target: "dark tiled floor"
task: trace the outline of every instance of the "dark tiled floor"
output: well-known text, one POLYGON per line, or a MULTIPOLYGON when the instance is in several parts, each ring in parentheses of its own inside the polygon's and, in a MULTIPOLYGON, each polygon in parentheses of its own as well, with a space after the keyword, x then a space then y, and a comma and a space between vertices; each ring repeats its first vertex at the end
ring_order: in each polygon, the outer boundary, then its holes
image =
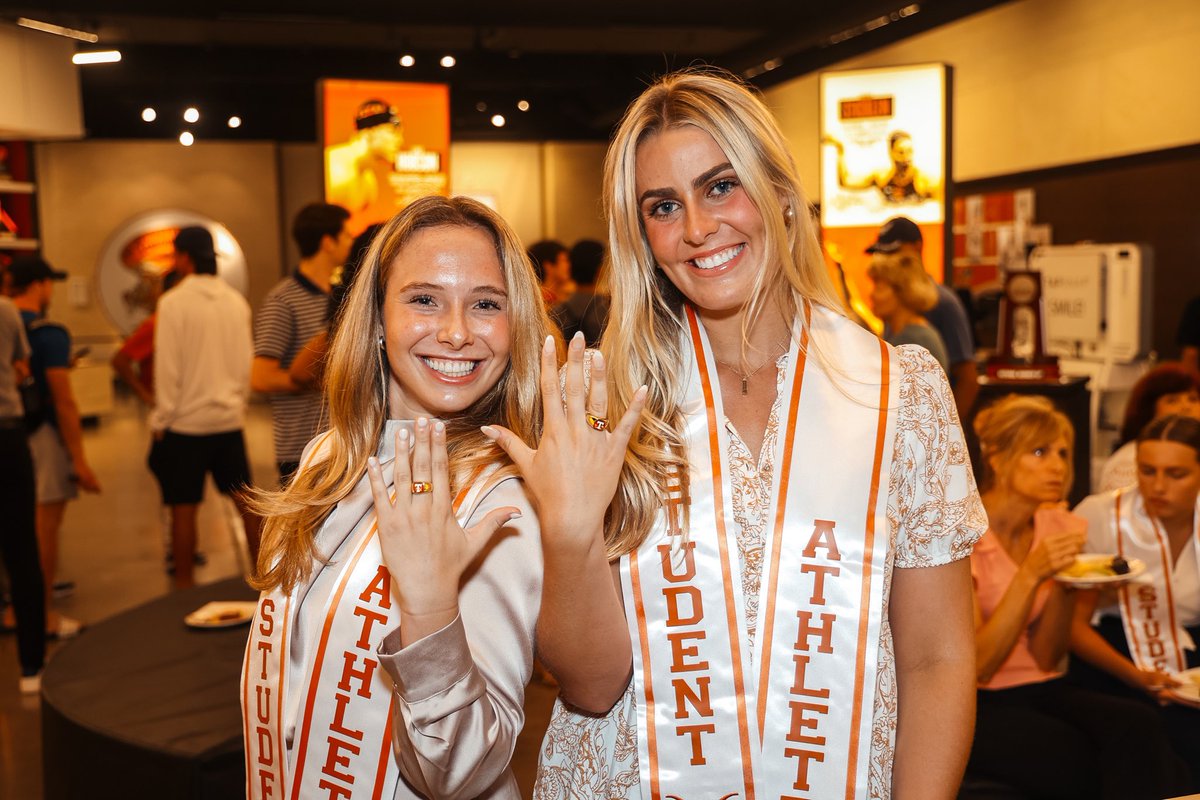
MULTIPOLYGON (((168 581, 163 569, 163 519, 154 482, 144 465, 149 439, 144 413, 131 398, 118 397, 116 410, 85 431, 85 448, 104 489, 103 494, 84 496, 69 505, 61 535, 61 563, 58 577, 73 579, 78 586, 74 596, 55 602, 61 612, 91 624, 167 593, 168 581)), ((37 698, 22 697, 17 691, 18 675, 15 639, 11 634, 0 636, 0 800, 39 800, 42 796, 41 724, 37 698)), ((197 571, 199 582, 211 582, 235 575, 240 571, 231 538, 211 496, 201 510, 200 548, 208 555, 209 564, 197 571)), ((527 694, 527 724, 514 756, 514 768, 524 796, 530 794, 538 747, 554 696, 552 689, 533 683, 527 694)), ((253 405, 245 432, 255 480, 262 486, 274 480, 269 411, 263 405, 253 405)))

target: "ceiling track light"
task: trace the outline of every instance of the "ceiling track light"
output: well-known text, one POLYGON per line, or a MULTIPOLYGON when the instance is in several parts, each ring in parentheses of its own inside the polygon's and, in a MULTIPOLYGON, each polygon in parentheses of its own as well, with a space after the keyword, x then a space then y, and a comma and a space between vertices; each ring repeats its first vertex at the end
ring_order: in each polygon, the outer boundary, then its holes
POLYGON ((100 39, 97 34, 23 17, 16 19, 16 25, 26 28, 81 41, 94 44, 100 39))
POLYGON ((79 65, 86 65, 108 63, 115 63, 121 61, 121 53, 117 50, 105 50, 103 51, 77 52, 72 57, 72 63, 79 65))

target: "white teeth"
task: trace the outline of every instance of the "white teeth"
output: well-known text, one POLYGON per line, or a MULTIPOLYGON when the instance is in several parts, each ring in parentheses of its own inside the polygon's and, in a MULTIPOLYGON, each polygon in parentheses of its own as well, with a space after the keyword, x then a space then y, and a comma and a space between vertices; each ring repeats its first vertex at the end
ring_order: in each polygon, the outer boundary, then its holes
POLYGON ((692 263, 700 269, 713 269, 727 263, 741 253, 745 246, 744 243, 722 251, 714 255, 707 257, 694 259, 692 263))
POLYGON ((442 359, 435 359, 422 357, 422 361, 433 370, 452 378, 463 377, 473 372, 479 362, 475 361, 469 361, 442 359))

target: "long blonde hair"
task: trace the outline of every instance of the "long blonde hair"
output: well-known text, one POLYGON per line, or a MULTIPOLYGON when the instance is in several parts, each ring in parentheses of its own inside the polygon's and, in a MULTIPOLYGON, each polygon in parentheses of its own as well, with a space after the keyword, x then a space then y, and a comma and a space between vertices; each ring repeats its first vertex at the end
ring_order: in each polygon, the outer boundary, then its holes
POLYGON ((765 255, 744 315, 744 334, 767 305, 776 304, 788 320, 795 317, 802 297, 843 313, 827 271, 807 201, 786 141, 769 109, 747 86, 731 74, 713 69, 690 69, 665 76, 644 91, 626 111, 607 153, 604 171, 604 203, 610 237, 609 283, 612 295, 610 317, 601 345, 609 367, 610 414, 622 414, 639 385, 648 384, 649 394, 641 426, 630 445, 616 495, 605 522, 605 540, 610 558, 635 550, 649 533, 670 483, 680 483, 687 497, 687 458, 681 406, 688 369, 681 344, 686 333, 682 310, 685 299, 657 266, 644 231, 636 189, 636 161, 639 144, 665 130, 691 125, 710 135, 723 152, 764 221, 765 255))
POLYGON ((463 227, 484 231, 493 241, 502 269, 507 297, 510 337, 510 361, 499 381, 472 406, 445 422, 453 493, 478 466, 500 461, 509 472, 514 469, 502 451, 479 431, 481 424, 503 424, 532 446, 540 436, 542 419, 538 379, 542 342, 556 330, 546 311, 537 279, 517 236, 497 213, 469 198, 431 196, 416 201, 388 221, 376 235, 356 277, 333 336, 327 358, 324 394, 331 430, 314 461, 299 472, 289 486, 280 492, 253 491, 252 506, 265 518, 254 587, 267 590, 279 587, 286 593, 310 574, 315 554, 315 535, 327 515, 363 478, 368 457, 377 452, 387 416, 387 390, 389 371, 380 343, 384 327, 383 307, 388 280, 398 255, 420 230, 438 227, 463 227))

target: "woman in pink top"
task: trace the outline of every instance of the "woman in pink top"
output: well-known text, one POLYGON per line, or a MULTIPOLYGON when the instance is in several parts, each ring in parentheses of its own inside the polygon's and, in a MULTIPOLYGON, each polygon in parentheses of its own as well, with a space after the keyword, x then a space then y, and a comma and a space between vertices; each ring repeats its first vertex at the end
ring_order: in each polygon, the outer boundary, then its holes
POLYGON ((1043 397, 1011 395, 978 413, 975 423, 983 458, 981 490, 990 525, 971 558, 975 603, 978 694, 976 732, 967 772, 1011 784, 1030 796, 1052 798, 1159 798, 1176 793, 1186 779, 1186 769, 1173 755, 1154 713, 1133 703, 1069 686, 1062 679, 1076 594, 1051 576, 1072 563, 1086 540, 1086 522, 1061 506, 1070 484, 1073 431, 1069 420, 1043 397))

